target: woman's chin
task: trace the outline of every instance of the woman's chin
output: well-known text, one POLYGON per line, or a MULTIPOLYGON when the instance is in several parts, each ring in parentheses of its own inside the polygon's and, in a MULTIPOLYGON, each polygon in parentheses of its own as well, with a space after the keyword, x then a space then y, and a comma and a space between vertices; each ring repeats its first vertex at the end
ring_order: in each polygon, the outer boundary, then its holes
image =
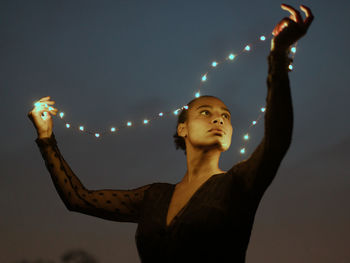
POLYGON ((223 152, 228 150, 230 146, 230 144, 224 141, 219 139, 220 140, 216 140, 210 144, 208 144, 206 148, 210 149, 213 150, 211 149, 216 149, 222 152, 223 152))

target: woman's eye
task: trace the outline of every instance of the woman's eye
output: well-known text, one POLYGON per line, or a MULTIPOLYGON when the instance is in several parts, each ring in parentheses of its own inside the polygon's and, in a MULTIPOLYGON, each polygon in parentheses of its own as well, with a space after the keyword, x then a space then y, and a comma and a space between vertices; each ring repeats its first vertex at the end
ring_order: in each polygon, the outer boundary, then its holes
POLYGON ((229 119, 230 116, 227 114, 223 114, 224 117, 228 119, 229 119))
POLYGON ((202 113, 200 114, 205 115, 209 115, 209 111, 207 110, 205 110, 200 112, 202 113))

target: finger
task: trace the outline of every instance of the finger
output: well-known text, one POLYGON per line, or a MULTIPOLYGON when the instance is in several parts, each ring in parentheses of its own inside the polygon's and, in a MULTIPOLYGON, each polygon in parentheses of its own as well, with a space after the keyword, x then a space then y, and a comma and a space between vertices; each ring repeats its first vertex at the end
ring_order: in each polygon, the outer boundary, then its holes
POLYGON ((57 111, 55 110, 48 110, 50 111, 46 111, 49 113, 55 115, 57 114, 57 111))
POLYGON ((311 9, 306 6, 302 5, 300 5, 301 10, 306 14, 306 19, 305 17, 304 24, 308 27, 310 25, 314 18, 313 13, 312 15, 311 9))
POLYGON ((285 4, 281 4, 281 8, 285 10, 290 12, 291 14, 292 19, 296 22, 298 23, 302 23, 303 21, 301 16, 299 12, 300 11, 298 11, 291 6, 285 4))
POLYGON ((53 101, 44 101, 42 102, 38 102, 34 103, 34 106, 37 107, 48 107, 48 105, 52 105, 56 103, 53 101))
POLYGON ((51 107, 49 107, 49 111, 53 111, 58 112, 58 109, 51 107))
POLYGON ((47 106, 48 105, 52 105, 56 103, 53 101, 43 101, 45 102, 40 102, 41 104, 47 106))
POLYGON ((294 21, 287 17, 284 18, 278 23, 274 29, 272 34, 275 36, 276 36, 286 27, 291 23, 294 23, 294 21))
POLYGON ((46 96, 48 97, 44 97, 39 100, 40 101, 46 100, 51 98, 49 97, 51 96, 46 96))

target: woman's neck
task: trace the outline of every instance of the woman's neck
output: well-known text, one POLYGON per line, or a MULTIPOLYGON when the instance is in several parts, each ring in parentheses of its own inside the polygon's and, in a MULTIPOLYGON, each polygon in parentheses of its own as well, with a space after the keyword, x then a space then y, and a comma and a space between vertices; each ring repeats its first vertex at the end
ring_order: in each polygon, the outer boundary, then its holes
POLYGON ((208 179, 212 175, 225 172, 218 167, 221 152, 217 149, 206 150, 200 149, 186 149, 187 161, 187 170, 185 175, 181 182, 185 184, 195 181, 200 181, 208 179))

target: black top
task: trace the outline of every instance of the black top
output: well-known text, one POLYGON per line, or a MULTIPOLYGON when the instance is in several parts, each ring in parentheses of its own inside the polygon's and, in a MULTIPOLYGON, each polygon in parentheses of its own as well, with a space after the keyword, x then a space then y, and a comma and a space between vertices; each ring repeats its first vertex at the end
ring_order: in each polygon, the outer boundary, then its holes
POLYGON ((293 126, 293 114, 288 75, 289 58, 287 53, 283 54, 272 52, 268 55, 269 71, 267 80, 268 90, 265 117, 265 131, 264 138, 249 158, 236 164, 227 172, 213 175, 201 185, 181 211, 175 216, 170 225, 166 227, 166 217, 171 198, 175 188, 175 184, 157 182, 133 189, 127 190, 114 190, 110 189, 96 190, 90 190, 86 189, 64 159, 59 150, 53 132, 51 138, 35 139, 38 145, 56 189, 68 210, 82 213, 113 221, 138 223, 136 234, 136 242, 139 255, 142 262, 226 262, 243 263, 248 245, 256 211, 263 194, 274 178, 282 160, 290 146, 293 126))

